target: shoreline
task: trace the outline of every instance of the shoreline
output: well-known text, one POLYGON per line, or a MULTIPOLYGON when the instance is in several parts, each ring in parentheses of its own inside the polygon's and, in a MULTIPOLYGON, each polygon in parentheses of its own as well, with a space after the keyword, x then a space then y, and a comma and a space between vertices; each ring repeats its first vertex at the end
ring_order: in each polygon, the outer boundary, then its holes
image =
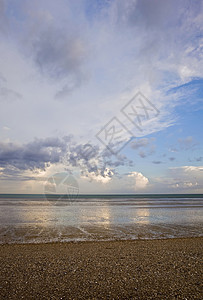
POLYGON ((145 240, 121 240, 107 241, 61 242, 34 244, 8 244, 0 245, 0 283, 0 298, 13 299, 19 299, 23 297, 27 299, 122 299, 130 298, 137 299, 202 299, 202 287, 203 277, 201 264, 203 244, 203 237, 194 237, 190 238, 180 238, 145 240))
POLYGON ((0 247, 5 246, 24 245, 33 245, 31 246, 38 245, 44 245, 69 244, 73 244, 100 243, 106 243, 123 242, 127 242, 154 241, 178 240, 197 239, 203 239, 203 236, 189 236, 185 237, 172 237, 148 238, 143 238, 127 239, 129 238, 123 239, 108 239, 104 240, 100 239, 100 240, 95 239, 91 240, 73 240, 67 241, 63 240, 59 241, 32 242, 19 242, 13 241, 15 242, 0 243, 0 247))
POLYGON ((115 225, 92 224, 84 225, 52 225, 46 226, 38 225, 34 225, 2 226, 0 230, 0 244, 33 244, 59 242, 65 243, 68 242, 105 241, 124 240, 145 240, 168 239, 180 238, 199 237, 203 236, 202 231, 202 222, 190 225, 180 224, 148 224, 142 223, 115 225))

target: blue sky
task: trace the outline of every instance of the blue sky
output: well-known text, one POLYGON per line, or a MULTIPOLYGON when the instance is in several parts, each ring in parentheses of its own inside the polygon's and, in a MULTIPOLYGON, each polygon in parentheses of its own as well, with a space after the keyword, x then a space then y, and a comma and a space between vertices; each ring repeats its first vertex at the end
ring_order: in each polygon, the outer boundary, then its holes
POLYGON ((66 172, 73 175, 78 182, 80 193, 203 193, 203 144, 202 140, 203 114, 203 30, 203 1, 145 0, 133 0, 91 1, 87 0, 35 1, 20 0, 15 2, 8 0, 0 0, 0 193, 43 193, 46 182, 53 174, 66 172), (112 135, 112 130, 116 131, 119 135, 112 135))

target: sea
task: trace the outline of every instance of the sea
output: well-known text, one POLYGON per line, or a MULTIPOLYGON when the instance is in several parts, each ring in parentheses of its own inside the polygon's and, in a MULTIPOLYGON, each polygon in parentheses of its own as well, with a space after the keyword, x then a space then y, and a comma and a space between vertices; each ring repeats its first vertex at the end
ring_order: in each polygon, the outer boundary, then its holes
POLYGON ((184 238, 189 237, 199 237, 203 236, 203 194, 169 194, 101 195, 65 195, 13 194, 0 194, 0 244, 25 243, 73 242, 88 241, 123 240, 152 239, 184 238))

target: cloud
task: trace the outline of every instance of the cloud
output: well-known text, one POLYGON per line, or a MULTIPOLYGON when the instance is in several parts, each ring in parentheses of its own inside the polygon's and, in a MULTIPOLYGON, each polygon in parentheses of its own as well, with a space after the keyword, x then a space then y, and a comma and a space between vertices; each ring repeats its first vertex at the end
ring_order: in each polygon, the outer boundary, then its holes
POLYGON ((105 183, 105 184, 109 182, 112 178, 114 174, 112 170, 108 168, 103 169, 105 170, 99 169, 98 168, 97 173, 93 172, 82 171, 81 176, 82 179, 88 179, 89 181, 93 181, 91 180, 98 182, 105 183))
POLYGON ((138 139, 137 139, 130 144, 131 148, 137 151, 139 150, 138 155, 142 158, 144 158, 151 155, 155 152, 155 145, 152 143, 156 140, 153 138, 140 138, 138 139), (143 148, 146 150, 140 150, 143 149, 143 148))
POLYGON ((197 161, 199 162, 203 160, 203 159, 202 155, 201 157, 197 157, 196 160, 197 161))
POLYGON ((11 129, 9 127, 5 126, 3 126, 2 129, 6 131, 9 131, 11 129))
POLYGON ((182 170, 186 173, 191 172, 195 172, 193 171, 198 172, 202 172, 203 170, 203 166, 183 166, 181 167, 175 167, 170 169, 173 170, 177 170, 181 171, 182 170))
MULTIPOLYGON (((115 116, 137 137, 132 147, 140 157, 145 158, 154 153, 153 141, 145 136, 164 129, 176 123, 179 114, 186 105, 189 109, 200 100, 200 94, 195 93, 197 89, 194 79, 202 86, 203 71, 202 6, 201 1, 179 0, 181 1, 169 0, 163 1, 133 0, 97 1, 89 6, 89 1, 60 0, 60 6, 56 0, 32 1, 22 0, 18 2, 0 0, 0 62, 1 66, 0 83, 0 96, 1 102, 0 121, 13 130, 6 133, 19 143, 2 144, 1 159, 5 171, 13 172, 47 168, 48 165, 57 165, 63 161, 66 168, 81 169, 85 178, 108 178, 109 182, 119 174, 121 167, 129 167, 134 164, 126 157, 120 156, 113 158, 110 154, 102 153, 102 147, 95 137, 96 133, 115 116), (161 113, 156 117, 142 122, 142 131, 136 130, 134 124, 125 118, 121 110, 138 91, 142 92, 161 113), (82 151, 86 141, 90 141, 96 153, 84 157, 82 151), (56 144, 42 145, 47 137, 57 134, 59 137, 56 144), (73 132, 75 142, 67 142, 62 138, 68 132, 73 132), (180 110, 174 111, 179 104, 180 110), (65 99, 57 102, 56 98, 65 99)), ((174 150, 193 149, 195 141, 190 138, 180 139, 174 150)), ((127 148, 121 153, 126 153, 127 148)))
POLYGON ((32 171, 34 177, 34 173, 38 170, 47 170, 50 166, 60 164, 62 168, 69 171, 76 168, 81 172, 81 177, 91 181, 94 180, 100 182, 106 183, 114 176, 118 176, 117 168, 121 166, 132 166, 132 161, 127 159, 124 155, 113 156, 111 152, 107 150, 103 151, 97 146, 90 144, 76 143, 71 135, 63 137, 62 139, 52 137, 43 139, 36 139, 33 141, 26 144, 20 144, 8 142, 0 142, 0 166, 2 169, 2 178, 10 175, 10 178, 14 178, 14 176, 18 176, 19 179, 21 174, 24 176, 25 171, 32 171))
MULTIPOLYGON (((23 11, 24 15, 24 19, 21 24, 19 24, 20 27, 26 25, 26 31, 21 30, 22 34, 21 39, 23 43, 21 49, 36 65, 39 70, 44 77, 50 78, 53 82, 56 81, 60 83, 58 91, 55 92, 56 99, 67 95, 84 83, 88 78, 85 64, 89 56, 88 41, 86 34, 84 20, 76 24, 74 19, 73 12, 70 7, 75 10, 74 5, 63 0, 58 8, 54 3, 47 2, 47 7, 42 5, 38 0, 35 4, 31 3, 31 4, 26 3, 25 7, 23 11), (67 21, 61 20, 59 19, 64 17, 67 21)), ((77 17, 81 17, 78 13, 77 17)))
POLYGON ((152 161, 153 164, 162 164, 164 162, 160 161, 152 161))
POLYGON ((0 84, 5 83, 7 82, 6 78, 0 73, 0 84))
POLYGON ((24 97, 21 94, 6 86, 8 84, 6 78, 2 75, 0 73, 0 101, 13 101, 22 99, 24 97))
POLYGON ((173 188, 188 189, 190 188, 201 189, 203 188, 203 166, 183 166, 181 167, 174 167, 169 169, 169 173, 174 179, 174 181, 172 185, 173 188))
POLYGON ((134 183, 134 189, 136 190, 145 189, 146 187, 149 183, 149 182, 148 178, 143 175, 142 173, 138 172, 130 172, 132 173, 128 174, 128 177, 133 178, 135 180, 134 183))
MULTIPOLYGON (((194 139, 192 136, 188 136, 184 138, 179 138, 177 142, 177 146, 175 147, 173 147, 173 146, 169 148, 169 151, 172 152, 178 152, 183 150, 185 151, 194 149, 198 144, 194 139)), ((169 159, 171 160, 170 157, 169 159)))
POLYGON ((81 82, 85 76, 82 72, 81 67, 87 55, 87 51, 85 43, 82 38, 70 32, 54 29, 56 28, 48 28, 34 37, 33 36, 32 49, 34 59, 36 63, 44 74, 50 76, 51 78, 59 80, 65 78, 67 82, 64 86, 61 92, 58 92, 58 96, 63 93, 72 91, 75 88, 80 85, 81 82))
MULTIPOLYGON (((110 193, 118 193, 122 194, 140 192, 146 192, 150 186, 150 183, 148 178, 141 173, 142 172, 133 171, 133 172, 122 174, 120 177, 114 176, 110 179, 105 182, 107 184, 102 184, 102 188, 101 192, 110 193)), ((95 185, 96 185, 100 184, 100 188, 99 186, 96 188, 100 189, 101 187, 101 182, 103 181, 94 181, 94 184, 92 188, 94 189, 95 185)), ((89 183, 86 180, 87 184, 89 183)))
POLYGON ((34 174, 31 172, 21 172, 23 171, 11 165, 9 165, 3 168, 0 168, 0 180, 7 181, 25 181, 36 180, 36 174, 34 174))
POLYGON ((131 148, 136 150, 143 147, 149 146, 150 141, 155 139, 151 138, 153 139, 145 138, 139 138, 141 139, 137 139, 131 143, 131 148))
POLYGON ((36 139, 32 142, 22 145, 14 143, 8 143, 0 142, 0 166, 6 169, 15 168, 19 170, 24 170, 45 169, 50 163, 59 163, 61 156, 65 154, 66 148, 67 147, 65 141, 62 141, 57 138, 48 138, 44 139, 36 139))
POLYGON ((185 189, 189 188, 193 188, 198 186, 198 183, 196 182, 192 182, 188 181, 190 182, 183 182, 177 183, 171 186, 174 188, 184 188, 182 189, 187 188, 185 189))
POLYGON ((89 143, 85 144, 72 143, 67 150, 65 157, 63 161, 66 166, 78 167, 81 171, 81 176, 86 179, 100 181, 104 183, 108 182, 113 176, 118 176, 117 168, 124 166, 131 166, 133 165, 132 161, 128 159, 125 155, 120 155, 114 156, 108 149, 102 150, 97 146, 93 145, 89 143))
POLYGON ((160 193, 202 193, 203 191, 203 167, 201 166, 183 166, 179 167, 173 167, 168 169, 164 175, 163 173, 161 177, 154 177, 150 178, 150 185, 149 189, 151 193, 157 193, 157 191, 160 193))
POLYGON ((140 157, 143 158, 147 157, 146 153, 144 151, 140 151, 139 154, 140 157))
POLYGON ((178 149, 174 147, 168 149, 170 150, 168 151, 173 152, 178 152, 178 149))
MULTIPOLYGON (((47 125, 43 137, 51 135, 54 129, 63 130, 72 126, 78 135, 90 135, 94 137, 97 131, 116 114, 120 113, 121 109, 139 89, 160 111, 160 115, 149 122, 144 122, 143 132, 139 132, 139 136, 159 131, 171 125, 177 120, 173 112, 176 106, 182 103, 183 98, 186 94, 184 88, 180 91, 174 90, 170 93, 168 91, 190 81, 197 76, 201 77, 203 68, 201 55, 202 39, 196 32, 200 32, 202 11, 201 5, 196 2, 187 1, 180 1, 177 5, 176 1, 157 1, 152 5, 146 1, 120 0, 95 3, 90 9, 88 1, 60 1, 60 5, 54 1, 28 1, 22 0, 18 5, 9 1, 7 10, 2 8, 2 12, 9 21, 9 38, 1 36, 1 41, 4 46, 0 51, 4 61, 3 72, 7 73, 8 82, 7 89, 18 92, 13 83, 20 88, 18 93, 23 95, 27 104, 17 108, 18 116, 26 115, 31 108, 37 114, 38 110, 45 107, 49 112, 46 117, 47 125), (55 98, 63 98, 66 103, 60 104, 56 107, 55 98), (53 113, 57 125, 53 125, 50 117, 53 113), (26 66, 20 64, 21 58, 26 66), (8 70, 7 65, 13 66, 8 70)), ((39 135, 40 127, 44 121, 38 120, 39 128, 33 125, 32 118, 28 126, 32 131, 32 138, 39 135)), ((22 140, 27 139, 26 130, 22 135, 22 140)), ((133 130, 133 124, 128 124, 128 129, 133 130)), ((20 120, 18 127, 22 124, 20 120)))
POLYGON ((5 12, 6 12, 6 1, 4 0, 0 0, 0 35, 1 33, 5 34, 8 24, 8 20, 7 20, 5 12))
POLYGON ((184 150, 188 150, 192 148, 196 145, 196 142, 195 142, 193 137, 191 136, 187 136, 189 137, 183 138, 178 139, 178 143, 179 143, 181 149, 184 150))
POLYGON ((16 92, 11 89, 9 89, 5 87, 0 87, 0 101, 13 101, 17 100, 22 99, 22 95, 20 93, 16 92))

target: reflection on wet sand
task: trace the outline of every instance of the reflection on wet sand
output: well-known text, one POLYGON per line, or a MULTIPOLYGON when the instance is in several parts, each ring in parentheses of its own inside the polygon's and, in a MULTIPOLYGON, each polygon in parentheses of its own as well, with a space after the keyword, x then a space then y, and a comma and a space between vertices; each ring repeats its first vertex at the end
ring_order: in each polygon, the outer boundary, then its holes
POLYGON ((135 222, 133 223, 149 224, 150 222, 150 210, 147 208, 137 208, 133 210, 134 216, 133 221, 135 222))
POLYGON ((167 207, 156 207, 157 201, 154 201, 149 208, 149 200, 136 200, 126 201, 124 199, 113 202, 106 199, 94 199, 82 201, 78 201, 57 205, 51 205, 42 199, 31 200, 25 199, 10 200, 7 202, 3 199, 0 203, 0 243, 23 242, 77 241, 82 240, 101 240, 124 239, 168 238, 175 237, 202 236, 202 225, 203 205, 200 208, 201 200, 198 200, 198 207, 192 206, 192 202, 188 200, 188 207, 175 207, 174 199, 170 201, 174 207, 168 207, 169 200, 167 198, 167 207))
POLYGON ((84 207, 80 209, 79 220, 80 223, 85 224, 99 224, 105 226, 110 224, 113 220, 111 210, 111 208, 107 205, 103 206, 97 206, 90 208, 92 207, 88 207, 88 209, 84 207))

